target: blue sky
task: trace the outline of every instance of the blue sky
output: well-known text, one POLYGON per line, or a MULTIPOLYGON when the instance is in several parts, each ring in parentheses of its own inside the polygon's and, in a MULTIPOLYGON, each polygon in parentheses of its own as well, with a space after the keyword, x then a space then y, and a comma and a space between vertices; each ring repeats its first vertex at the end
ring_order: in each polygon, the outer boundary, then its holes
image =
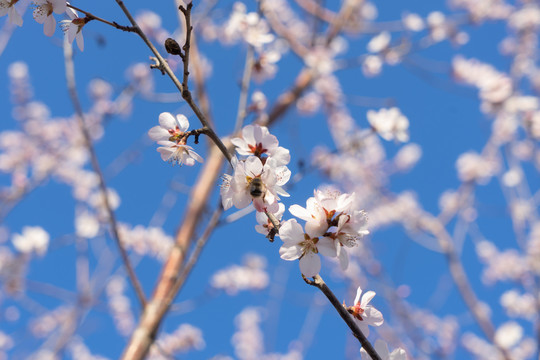
MULTIPOLYGON (((314 339, 304 354, 307 359, 332 358, 352 342, 345 326, 317 291, 301 280, 297 262, 285 262, 278 258, 279 240, 271 244, 254 231, 255 217, 251 214, 234 223, 221 226, 216 230, 177 301, 195 307, 189 312, 170 313, 161 330, 172 331, 182 322, 203 328, 207 348, 187 354, 189 359, 206 359, 217 354, 234 355, 230 340, 234 330, 233 318, 247 306, 260 307, 267 316, 262 323, 267 351, 285 353, 291 340, 311 335, 314 339), (241 262, 246 253, 256 253, 266 258, 272 281, 266 290, 230 296, 210 292, 209 279, 217 270, 241 262)), ((498 54, 497 45, 507 30, 502 22, 463 27, 471 41, 458 49, 447 41, 415 54, 398 66, 386 66, 380 76, 367 80, 358 67, 337 72, 346 95, 392 99, 410 121, 411 141, 422 145, 422 160, 410 173, 394 177, 389 189, 398 192, 408 189, 414 191, 426 210, 437 213, 439 196, 444 190, 460 186, 454 166, 458 155, 469 150, 480 151, 488 136, 492 124, 480 111, 477 90, 455 84, 450 77, 450 60, 457 53, 490 63, 501 71, 508 71, 509 60, 498 54)), ((105 136, 95 145, 103 168, 107 168, 127 147, 138 151, 129 165, 106 182, 123 198, 116 215, 121 222, 148 225, 172 180, 191 187, 200 167, 174 167, 161 161, 153 143, 144 134, 156 124, 160 112, 185 113, 194 128, 199 126, 197 120, 183 102, 160 103, 138 98, 128 118, 113 117, 107 122, 105 136)), ((464 329, 478 333, 448 276, 444 256, 429 251, 410 240, 401 228, 392 228, 375 232, 370 237, 374 252, 385 266, 385 273, 390 283, 411 285, 410 303, 436 311, 438 316, 455 315, 464 329), (449 287, 443 300, 431 297, 445 284, 449 287)), ((65 84, 61 30, 51 38, 44 37, 41 26, 26 13, 24 27, 15 30, 5 50, 0 55, 0 131, 17 129, 18 125, 12 117, 7 69, 12 62, 22 61, 28 64, 35 99, 48 105, 54 118, 73 115, 65 84)), ((52 179, 26 197, 1 223, 13 233, 20 232, 24 225, 39 225, 51 232, 52 244, 47 257, 33 261, 29 270, 28 278, 73 290, 75 251, 72 241, 63 237, 74 232, 75 203, 68 188, 52 179)), ((76 76, 83 107, 92 105, 85 87, 91 79, 99 78, 111 83, 117 95, 126 85, 125 69, 138 62, 147 62, 150 52, 135 34, 124 33, 94 21, 84 27, 85 51, 75 51, 76 76)), ((243 46, 224 46, 216 42, 201 46, 202 52, 212 61, 213 70, 207 86, 219 135, 226 135, 233 129, 245 52, 243 46)), ((334 148, 326 134, 324 114, 304 118, 292 109, 271 131, 279 137, 281 146, 291 149, 291 170, 296 173, 300 159, 308 163, 314 137, 334 148)), ((515 245, 505 203, 497 183, 492 182, 479 190, 480 227, 483 234, 503 248, 515 245)), ((126 341, 115 333, 105 303, 101 302, 82 319, 79 334, 94 353, 117 359, 126 341)), ((19 339, 14 357, 27 355, 28 349, 35 349, 43 343, 26 334, 25 321, 34 316, 33 307, 17 299, 2 299, 2 307, 21 306, 21 319, 15 323, 0 322, 0 329, 19 339)), ((406 9, 424 16, 434 10, 449 11, 443 1, 393 1, 377 3, 380 21, 399 20, 406 9)), ((294 55, 287 55, 281 63, 279 76, 262 85, 252 84, 252 89, 262 89, 272 103, 289 84, 302 65, 294 55)), ((465 240, 463 259, 481 298, 497 308, 498 287, 486 289, 476 275, 481 271, 471 241, 465 240)), ((173 2, 154 2, 132 1, 128 4, 135 15, 145 8, 160 14, 165 29, 173 33, 177 25, 173 2)), ((323 175, 311 171, 291 192, 291 198, 284 200, 285 205, 303 204, 317 186, 327 181, 323 175)), ((113 1, 88 4, 77 0, 76 5, 121 24, 128 23, 113 1)), ((158 262, 144 259, 136 269, 147 294, 151 293, 160 268, 158 262)), ((171 236, 179 226, 187 194, 181 191, 162 225, 171 236)), ((339 298, 351 302, 355 294, 348 293, 343 279, 326 272, 323 264, 323 274, 339 298)), ((359 126, 367 127, 366 111, 377 107, 350 104, 349 111, 359 126)), ((154 71, 156 93, 175 93, 175 88, 169 79, 154 71)), ((27 295, 43 307, 53 308, 59 305, 58 300, 36 292, 27 295)), ((351 40, 349 56, 363 54, 369 36, 351 40)), ((398 150, 397 144, 390 142, 384 144, 389 157, 398 150)), ((389 306, 382 298, 374 303, 384 312, 389 306)), ((224 1, 218 7, 229 11, 233 1, 224 1)), ((9 176, 0 175, 0 185, 9 185, 9 176)), ((203 155, 205 138, 196 149, 203 155)), ((504 319, 495 311, 493 315, 496 323, 504 319)), ((108 245, 112 252, 117 250, 109 238, 108 245)), ((538 177, 532 177, 531 186, 537 185, 538 177)), ((215 193, 210 205, 219 201, 215 193)), ((461 348, 455 358, 465 356, 461 348)), ((0 18, 0 29, 7 19, 0 18)))

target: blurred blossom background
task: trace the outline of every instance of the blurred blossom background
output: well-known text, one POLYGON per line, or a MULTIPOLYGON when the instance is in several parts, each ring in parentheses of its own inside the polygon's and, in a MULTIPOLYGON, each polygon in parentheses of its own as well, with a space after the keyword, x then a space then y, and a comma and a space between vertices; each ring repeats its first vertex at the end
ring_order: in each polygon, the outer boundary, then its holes
MULTIPOLYGON (((539 213, 540 69, 537 62, 540 3, 531 0, 337 1, 304 0, 228 1, 193 1, 190 91, 222 140, 230 139, 240 124, 271 122, 269 130, 290 153, 291 178, 285 187, 283 219, 291 219, 290 205, 304 206, 316 189, 330 188, 354 195, 354 207, 367 213, 369 234, 348 250, 349 266, 344 272, 336 259, 323 257, 320 273, 340 301, 352 305, 358 287, 378 293, 370 303, 382 312, 385 324, 370 329, 370 342, 383 339, 391 350, 401 347, 410 359, 538 359, 540 324, 540 224, 539 213), (301 87, 283 113, 273 113, 285 93, 296 85, 301 87)), ((54 35, 45 37, 43 25, 33 20, 33 11, 43 3, 21 0, 14 5, 24 21, 20 28, 7 15, 0 18, 0 359, 115 359, 121 356, 140 319, 142 311, 111 232, 110 215, 67 89, 62 28, 74 24, 65 13, 57 14, 54 35)), ((138 36, 94 20, 83 25, 84 49, 72 37, 76 87, 86 123, 107 188, 107 204, 114 212, 120 237, 147 298, 153 293, 161 269, 175 247, 175 237, 186 215, 190 194, 211 156, 210 139, 201 134, 199 143, 187 142, 206 162, 183 167, 163 161, 148 133, 163 112, 185 115, 192 130, 202 126, 168 76, 151 67, 153 55, 138 36)), ((321 292, 303 282, 297 261, 280 260, 281 239, 271 242, 257 231, 255 211, 233 208, 224 211, 161 325, 148 359, 361 359, 360 345, 321 292)), ((181 80, 183 71, 181 58, 166 54, 163 43, 170 37, 184 45, 185 21, 176 1, 147 2, 134 0, 125 3, 139 25, 181 80)), ((71 5, 122 26, 130 23, 115 1, 86 2, 74 0, 71 5)), ((209 196, 192 239, 201 237, 215 210, 221 206, 219 176, 212 180, 209 196)), ((232 172, 225 162, 218 175, 232 172)))

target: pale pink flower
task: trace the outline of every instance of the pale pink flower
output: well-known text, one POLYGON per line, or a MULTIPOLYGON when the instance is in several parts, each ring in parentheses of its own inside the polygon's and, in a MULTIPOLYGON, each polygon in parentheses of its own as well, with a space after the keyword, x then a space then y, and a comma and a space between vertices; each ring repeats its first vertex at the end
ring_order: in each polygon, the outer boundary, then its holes
POLYGON ((241 155, 253 155, 262 159, 264 155, 273 158, 278 165, 287 165, 290 161, 290 155, 289 150, 279 146, 279 142, 277 138, 269 132, 268 128, 256 124, 245 126, 242 130, 242 138, 234 138, 230 141, 236 146, 236 151, 241 155))
POLYGON ((68 38, 69 43, 73 43, 74 40, 76 40, 78 46, 81 51, 85 50, 84 49, 84 41, 82 33, 82 29, 87 22, 86 18, 79 18, 79 17, 76 11, 68 7, 66 9, 67 14, 71 20, 61 20, 61 26, 64 32, 68 38))
POLYGON ((367 216, 364 211, 356 210, 355 211, 345 214, 338 215, 338 224, 329 228, 325 234, 325 236, 337 241, 337 257, 343 270, 347 269, 349 261, 347 252, 344 247, 352 248, 353 247, 358 246, 358 241, 364 236, 370 234, 366 227, 367 227, 367 216))
POLYGON ((182 137, 189 127, 189 122, 185 116, 181 114, 177 114, 175 118, 170 112, 164 112, 159 115, 159 121, 160 125, 152 127, 148 132, 150 138, 155 141, 161 141, 165 140, 172 141, 178 141, 182 137))
POLYGON ((158 147, 157 151, 160 152, 162 160, 170 162, 174 164, 192 166, 195 164, 195 160, 201 163, 204 161, 202 157, 194 151, 192 147, 187 145, 166 140, 167 141, 158 141, 158 144, 163 146, 158 147))
POLYGON ((412 13, 410 13, 403 16, 402 19, 403 24, 407 30, 408 30, 416 32, 421 31, 423 30, 425 26, 424 21, 418 14, 412 13))
POLYGON ((332 188, 324 188, 323 190, 314 190, 314 196, 307 199, 305 208, 295 204, 288 208, 291 214, 301 219, 306 221, 306 231, 309 233, 326 233, 330 227, 337 226, 340 215, 349 211, 353 201, 353 195, 349 194, 343 194, 332 188))
POLYGON ((263 212, 265 211, 274 212, 278 211, 278 205, 279 195, 284 196, 289 196, 289 194, 283 190, 282 186, 289 180, 291 173, 289 169, 285 166, 278 166, 274 160, 270 158, 263 164, 261 160, 255 156, 249 156, 246 160, 240 161, 233 159, 234 177, 225 176, 221 189, 222 203, 225 209, 229 208, 233 205, 240 209, 245 208, 253 201, 256 210, 263 212))
POLYGON ((318 274, 321 268, 321 262, 318 254, 320 253, 325 256, 334 257, 337 255, 336 248, 332 240, 328 238, 318 237, 323 233, 315 233, 311 234, 305 233, 302 227, 295 219, 291 219, 282 223, 279 231, 281 240, 284 242, 279 251, 281 259, 290 261, 300 259, 299 263, 301 272, 307 277, 312 277, 318 274))
MULTIPOLYGON (((387 345, 383 340, 377 339, 374 345, 375 350, 382 360, 407 360, 407 356, 405 350, 398 348, 390 353, 387 345)), ((370 360, 372 359, 363 347, 360 351, 362 360, 370 360)))
POLYGON ((35 227, 27 226, 23 228, 22 234, 14 234, 12 241, 14 246, 18 251, 22 253, 27 254, 35 253, 42 256, 46 253, 48 247, 49 241, 49 234, 42 228, 38 226, 35 227))
POLYGON ((383 138, 389 141, 394 139, 401 142, 407 142, 409 139, 408 129, 409 125, 408 119, 402 114, 398 108, 395 107, 387 109, 383 108, 378 111, 369 110, 367 113, 367 119, 373 129, 383 138))
POLYGON ((0 17, 4 16, 7 14, 10 22, 19 26, 22 26, 23 22, 21 15, 19 14, 14 5, 20 0, 0 0, 0 17))
POLYGON ((371 305, 369 305, 370 302, 376 294, 374 291, 368 291, 362 295, 362 291, 361 287, 358 287, 355 299, 354 304, 349 311, 357 321, 358 325, 366 337, 369 335, 369 329, 368 325, 374 326, 378 326, 382 325, 384 321, 383 316, 381 312, 371 305))
POLYGON ((66 0, 35 0, 35 4, 36 6, 33 12, 33 16, 35 20, 39 23, 44 25, 44 34, 47 36, 52 36, 54 33, 56 25, 56 21, 52 13, 63 14, 66 10, 66 0))
POLYGON ((390 44, 391 38, 390 32, 384 31, 379 34, 371 39, 367 45, 367 50, 372 53, 378 53, 383 51, 387 49, 390 44))
POLYGON ((362 63, 362 70, 363 74, 367 77, 374 77, 380 74, 382 69, 383 63, 381 56, 375 55, 367 55, 362 63))

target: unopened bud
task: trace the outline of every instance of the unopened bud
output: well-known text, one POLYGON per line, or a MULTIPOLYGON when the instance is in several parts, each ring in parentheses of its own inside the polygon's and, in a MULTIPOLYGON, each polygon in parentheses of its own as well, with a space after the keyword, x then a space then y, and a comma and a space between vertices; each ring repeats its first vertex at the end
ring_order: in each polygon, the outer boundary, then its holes
POLYGON ((171 38, 167 38, 164 44, 167 52, 172 55, 182 55, 180 46, 177 42, 177 41, 171 38))

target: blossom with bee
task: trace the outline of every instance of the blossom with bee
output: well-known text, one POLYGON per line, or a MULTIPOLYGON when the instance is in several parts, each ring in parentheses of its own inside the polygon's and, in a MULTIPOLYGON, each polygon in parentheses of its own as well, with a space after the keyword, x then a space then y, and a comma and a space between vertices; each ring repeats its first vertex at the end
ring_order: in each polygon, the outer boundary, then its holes
POLYGON ((223 206, 226 210, 233 205, 240 209, 248 206, 252 201, 256 210, 262 212, 266 211, 274 213, 279 210, 279 206, 277 202, 280 196, 290 196, 282 187, 289 180, 291 173, 287 167, 282 165, 278 166, 275 161, 270 158, 264 163, 257 156, 250 156, 244 160, 234 159, 232 163, 234 170, 234 176, 225 176, 222 184, 221 193, 223 206))

